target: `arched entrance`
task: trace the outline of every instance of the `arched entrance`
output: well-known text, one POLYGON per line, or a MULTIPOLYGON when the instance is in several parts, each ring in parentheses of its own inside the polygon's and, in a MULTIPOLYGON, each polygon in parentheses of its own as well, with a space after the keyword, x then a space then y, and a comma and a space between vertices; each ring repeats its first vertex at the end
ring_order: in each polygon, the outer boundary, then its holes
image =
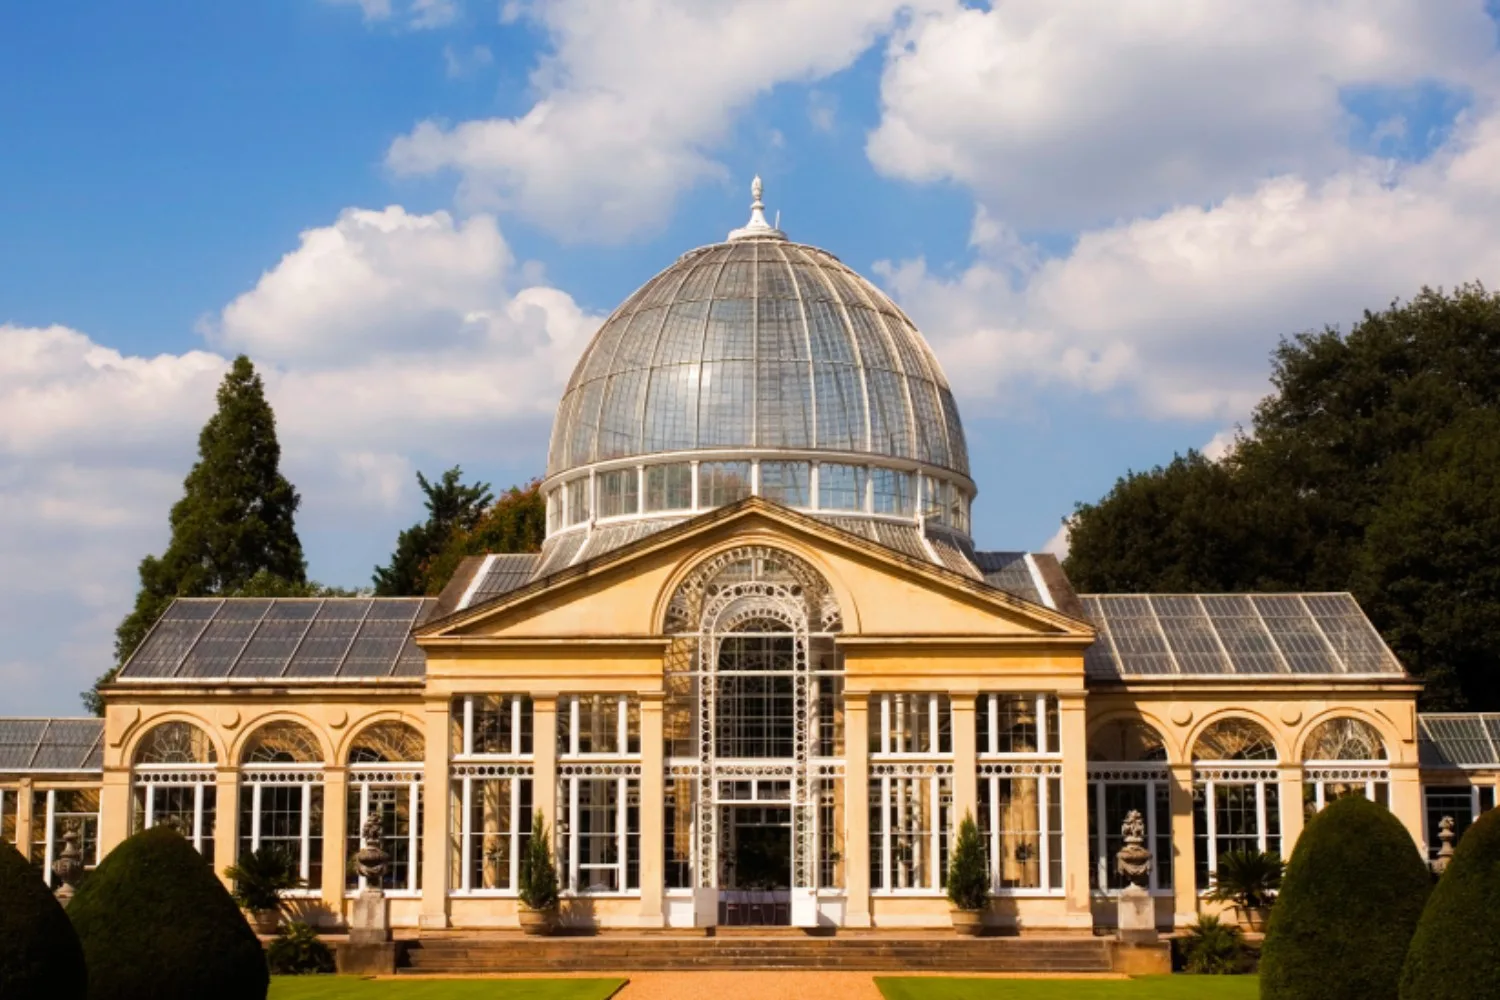
POLYGON ((807 926, 817 923, 816 892, 820 884, 820 827, 833 821, 821 779, 838 766, 828 759, 841 752, 842 682, 833 638, 842 626, 838 607, 824 579, 801 559, 771 547, 749 546, 724 552, 703 564, 679 587, 669 607, 667 631, 678 638, 668 662, 669 719, 676 720, 667 745, 673 777, 697 779, 692 825, 694 905, 697 923, 788 923, 807 926), (686 709, 692 705, 690 740, 686 709))

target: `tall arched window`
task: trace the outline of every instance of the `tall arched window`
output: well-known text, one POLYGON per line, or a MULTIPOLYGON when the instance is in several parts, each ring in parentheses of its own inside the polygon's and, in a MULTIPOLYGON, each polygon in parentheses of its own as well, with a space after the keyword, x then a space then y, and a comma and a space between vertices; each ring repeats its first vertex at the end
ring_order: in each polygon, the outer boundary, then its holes
POLYGON ((162 825, 171 826, 193 845, 209 863, 213 863, 216 808, 215 766, 217 757, 212 741, 204 730, 186 721, 172 721, 157 725, 145 733, 135 748, 132 771, 133 829, 139 831, 162 825))
POLYGON ((1140 718, 1128 717, 1109 720, 1096 729, 1088 741, 1089 813, 1091 884, 1095 891, 1114 892, 1125 887, 1125 881, 1114 865, 1115 854, 1124 846, 1121 830, 1128 812, 1138 809, 1145 821, 1147 838, 1146 845, 1152 852, 1154 861, 1149 878, 1148 889, 1170 891, 1172 883, 1171 778, 1164 739, 1157 730, 1140 718))
MULTIPOLYGON (((370 814, 379 816, 382 846, 392 858, 381 884, 387 892, 416 894, 420 890, 423 771, 426 740, 412 725, 398 721, 380 721, 365 727, 353 739, 348 755, 349 781, 347 796, 345 857, 351 857, 362 847, 362 831, 370 814)), ((364 890, 367 881, 350 867, 346 869, 346 891, 364 890)))
POLYGON ((259 728, 248 738, 241 756, 239 855, 270 845, 285 851, 296 863, 308 895, 319 892, 322 874, 323 779, 323 754, 316 736, 303 725, 290 721, 273 721, 259 728))
MULTIPOLYGON (((813 890, 843 886, 843 804, 841 772, 833 761, 843 754, 842 672, 832 637, 841 630, 841 613, 828 582, 801 557, 767 546, 744 546, 709 557, 686 577, 670 599, 663 630, 673 639, 667 655, 666 746, 671 774, 666 797, 666 869, 669 887, 720 889, 720 922, 735 923, 740 893, 765 885, 778 896, 765 910, 779 921, 816 919, 815 910, 789 917, 781 899, 800 899, 815 907, 813 890)), ((910 763, 898 778, 923 778, 938 774, 926 764, 910 763)))
POLYGON ((1321 722, 1310 734, 1303 750, 1304 774, 1303 802, 1305 816, 1310 817, 1334 800, 1349 795, 1356 795, 1388 806, 1389 771, 1386 748, 1378 731, 1370 724, 1356 718, 1340 717, 1321 722))
POLYGON ((1277 757, 1273 738, 1260 724, 1246 718, 1234 717, 1215 721, 1202 732, 1193 744, 1195 857, 1198 889, 1210 889, 1219 857, 1232 851, 1281 853, 1281 825, 1277 757))

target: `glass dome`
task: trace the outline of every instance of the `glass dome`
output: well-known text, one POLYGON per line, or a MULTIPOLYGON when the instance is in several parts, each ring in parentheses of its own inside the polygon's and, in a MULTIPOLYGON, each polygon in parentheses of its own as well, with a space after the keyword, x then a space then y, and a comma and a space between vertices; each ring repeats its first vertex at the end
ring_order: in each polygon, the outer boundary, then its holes
POLYGON ((764 220, 757 179, 751 223, 720 243, 689 252, 638 290, 606 320, 585 350, 568 383, 553 427, 545 488, 549 502, 545 573, 706 509, 756 494, 816 514, 903 521, 916 528, 936 523, 967 540, 969 503, 974 493, 963 430, 953 396, 938 363, 916 327, 885 294, 824 250, 791 242, 764 220), (555 536, 623 519, 656 521, 593 540, 570 539, 571 557, 558 553, 555 536))

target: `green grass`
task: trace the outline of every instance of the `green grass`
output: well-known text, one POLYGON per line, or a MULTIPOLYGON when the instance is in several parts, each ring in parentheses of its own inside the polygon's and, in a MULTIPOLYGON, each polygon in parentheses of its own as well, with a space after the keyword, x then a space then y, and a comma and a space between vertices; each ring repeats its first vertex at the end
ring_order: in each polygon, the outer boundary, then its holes
POLYGON ((626 981, 620 978, 532 979, 454 979, 372 980, 339 976, 273 977, 268 1000, 605 1000, 615 994, 626 981))
POLYGON ((1257 977, 1251 976, 1199 976, 1177 975, 1140 977, 1127 980, 1091 980, 1069 979, 1028 980, 953 978, 945 977, 876 977, 875 982, 885 1000, 1256 1000, 1259 994, 1257 977))

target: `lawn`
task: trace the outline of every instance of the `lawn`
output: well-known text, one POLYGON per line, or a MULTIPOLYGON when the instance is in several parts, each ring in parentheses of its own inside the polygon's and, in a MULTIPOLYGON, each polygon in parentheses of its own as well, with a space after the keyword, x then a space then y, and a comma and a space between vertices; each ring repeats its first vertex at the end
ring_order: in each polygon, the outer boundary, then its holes
POLYGON ((1258 978, 1253 976, 1195 976, 1180 975, 1143 977, 1125 980, 1046 979, 1042 980, 978 979, 939 977, 876 977, 875 981, 885 1000, 1255 1000, 1258 996, 1258 978))
POLYGON ((294 976, 290 977, 273 977, 269 1000, 608 1000, 625 984, 622 978, 526 979, 446 979, 374 980, 337 976, 294 976))

